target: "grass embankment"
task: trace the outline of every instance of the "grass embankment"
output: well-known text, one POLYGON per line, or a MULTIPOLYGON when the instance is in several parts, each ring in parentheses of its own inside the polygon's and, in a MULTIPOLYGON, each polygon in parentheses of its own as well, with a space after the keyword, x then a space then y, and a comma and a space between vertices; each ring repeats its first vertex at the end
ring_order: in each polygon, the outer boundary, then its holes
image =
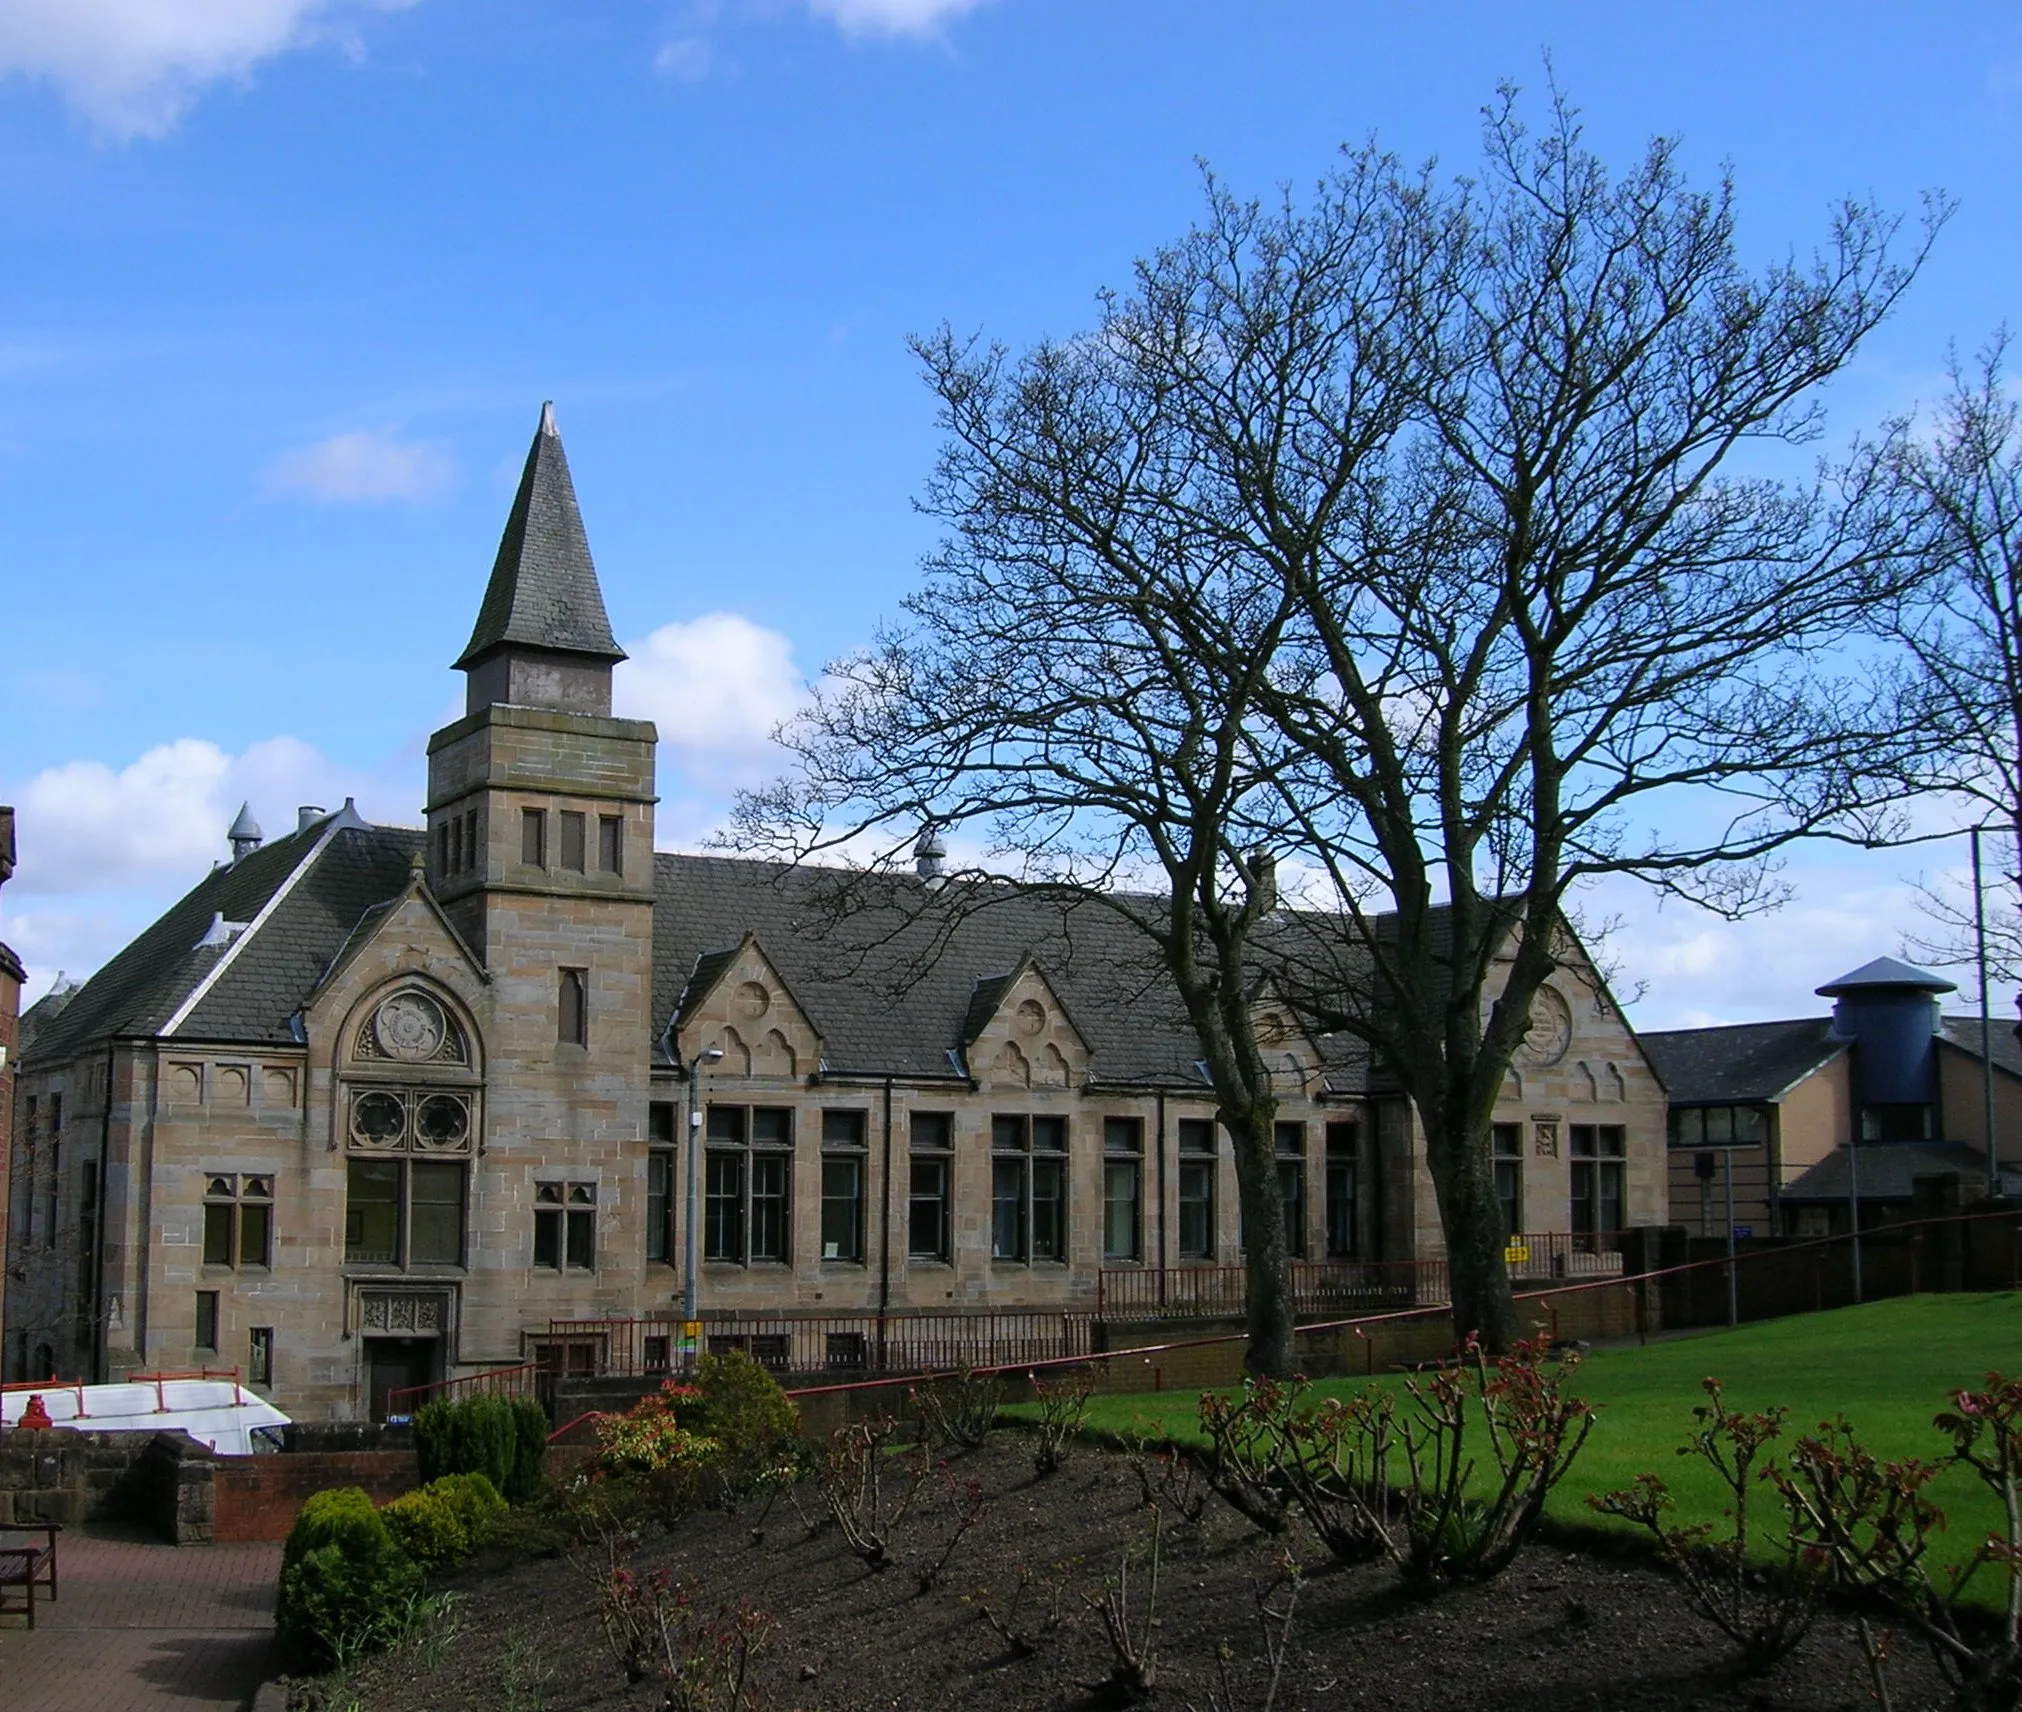
MULTIPOLYGON (((1586 1505, 1587 1494, 1627 1486, 1639 1472, 1657 1472, 1672 1487, 1682 1520, 1717 1520, 1726 1493, 1701 1460, 1677 1456, 1708 1375, 1722 1380, 1730 1407, 1749 1410, 1787 1407, 1786 1441, 1842 1414, 1877 1457, 1941 1460, 1951 1444, 1931 1423, 1958 1388, 1979 1386, 1990 1369, 2012 1374, 2022 1367, 2022 1293, 1909 1297, 1637 1347, 1599 1350, 1588 1357, 1573 1389, 1598 1405, 1596 1425, 1577 1463, 1547 1509, 1555 1521, 1627 1531, 1628 1525, 1596 1517, 1586 1505)), ((1195 1394, 1091 1398, 1084 1426, 1105 1435, 1200 1442, 1195 1394)), ((1938 1551, 1944 1561, 1962 1561, 2000 1520, 1993 1499, 1970 1471, 1946 1469, 1930 1490, 1950 1521, 1938 1551)), ((1316 1394, 1351 1395, 1368 1383, 1360 1379, 1317 1381, 1316 1394)), ((1778 1508, 1767 1493, 1758 1515, 1773 1520, 1778 1508)))

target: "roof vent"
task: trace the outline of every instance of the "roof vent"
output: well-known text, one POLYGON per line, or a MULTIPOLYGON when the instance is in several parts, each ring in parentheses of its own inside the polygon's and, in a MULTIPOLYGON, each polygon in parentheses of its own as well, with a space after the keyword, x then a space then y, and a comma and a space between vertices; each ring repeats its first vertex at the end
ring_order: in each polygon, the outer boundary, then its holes
POLYGON ((260 847, 264 834, 251 812, 249 803, 243 803, 228 832, 233 862, 240 861, 260 847))
POLYGON ((323 807, 316 805, 300 805, 298 809, 297 833, 305 831, 325 817, 328 811, 323 807))
POLYGON ((221 910, 214 913, 211 923, 196 945, 197 949, 222 948, 230 945, 236 937, 247 929, 250 923, 226 921, 221 910))
POLYGON ((931 886, 943 881, 947 847, 930 821, 921 831, 914 847, 914 865, 917 876, 931 886))

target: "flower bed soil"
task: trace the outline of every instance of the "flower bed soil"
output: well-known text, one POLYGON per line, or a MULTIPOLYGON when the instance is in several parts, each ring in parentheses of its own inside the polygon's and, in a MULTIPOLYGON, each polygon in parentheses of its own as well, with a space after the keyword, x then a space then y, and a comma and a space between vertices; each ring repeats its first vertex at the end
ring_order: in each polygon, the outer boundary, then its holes
MULTIPOLYGON (((1335 1569, 1310 1538, 1267 1539, 1212 1497, 1198 1527, 1165 1525, 1152 1711, 1262 1712, 1271 1683, 1257 1601, 1286 1602, 1281 1563, 1288 1545, 1303 1569, 1274 1711, 1571 1712, 1628 1708, 1833 1712, 1872 1704, 1850 1622, 1830 1614, 1797 1652, 1764 1678, 1736 1677, 1725 1640, 1688 1610, 1676 1586, 1646 1562, 1553 1544, 1533 1546, 1499 1580, 1423 1602, 1404 1597, 1387 1566, 1335 1569)), ((960 1541, 940 1586, 922 1594, 910 1566, 946 1541, 954 1502, 940 1481, 897 1530, 897 1563, 875 1572, 854 1556, 833 1524, 808 1531, 789 1504, 691 1516, 670 1531, 649 1524, 624 1554, 635 1572, 669 1569, 706 1609, 747 1597, 778 1625, 757 1663, 747 1712, 872 1712, 961 1706, 971 1712, 1102 1705, 1113 1656, 1087 1594, 1098 1591, 1130 1550, 1132 1618, 1140 1618, 1150 1526, 1138 1477, 1125 1456, 1080 1447, 1051 1477, 1034 1476, 1027 1437, 1001 1432, 982 1450, 954 1459, 952 1472, 989 1494, 981 1522, 960 1541), (1019 1658, 980 1613, 1012 1604, 1023 1566, 1030 1578, 1010 1628, 1033 1628, 1056 1598, 1062 1621, 1019 1658)), ((603 1636, 591 1562, 582 1554, 466 1571, 452 1626, 364 1664, 345 1683, 298 1686, 293 1706, 388 1712, 641 1712, 663 1704, 652 1682, 628 1685, 603 1636)), ((1891 1667, 1897 1708, 1939 1708, 1949 1701, 1928 1662, 1906 1639, 1891 1667)), ((820 1500, 811 1482, 795 1494, 811 1521, 820 1500)))

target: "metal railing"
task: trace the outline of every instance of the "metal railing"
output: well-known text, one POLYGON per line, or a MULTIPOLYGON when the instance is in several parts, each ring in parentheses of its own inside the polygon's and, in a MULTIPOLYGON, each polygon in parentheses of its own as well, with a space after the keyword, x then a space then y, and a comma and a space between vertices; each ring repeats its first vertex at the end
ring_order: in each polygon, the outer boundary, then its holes
MULTIPOLYGON (((703 1320, 697 1355, 741 1350, 776 1373, 832 1375, 927 1372, 1061 1359, 1090 1354, 1096 1343, 1092 1316, 1082 1312, 1030 1310, 850 1315, 725 1314, 703 1320)), ((567 1346, 569 1377, 640 1377, 687 1372, 691 1358, 678 1319, 551 1320, 546 1337, 551 1344, 567 1346)))
POLYGON ((391 1390, 387 1393, 386 1412, 389 1417, 411 1417, 422 1406, 432 1401, 455 1400, 482 1394, 532 1397, 544 1401, 544 1381, 549 1376, 539 1363, 523 1363, 517 1365, 448 1378, 422 1385, 391 1390))
MULTIPOLYGON (((1411 1261, 1365 1261, 1337 1258, 1314 1261, 1294 1261, 1289 1264, 1295 1316, 1307 1318, 1445 1304, 1451 1301, 1448 1267, 1443 1259, 1411 1261)), ((1241 1318, 1247 1309, 1247 1270, 1239 1265, 1107 1268, 1098 1277, 1096 1316, 1104 1320, 1205 1320, 1241 1318)), ((1513 1281, 1520 1285, 1537 1281, 1618 1277, 1623 1269, 1620 1233, 1528 1233, 1510 1242, 1504 1254, 1513 1281)))

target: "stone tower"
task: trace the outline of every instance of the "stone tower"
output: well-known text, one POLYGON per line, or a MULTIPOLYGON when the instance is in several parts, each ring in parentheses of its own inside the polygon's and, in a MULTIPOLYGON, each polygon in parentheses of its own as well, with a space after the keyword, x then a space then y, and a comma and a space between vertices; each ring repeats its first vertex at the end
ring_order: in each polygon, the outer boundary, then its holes
MULTIPOLYGON (((485 969, 486 1174, 511 1226, 532 1224, 510 1210, 556 1191, 550 1177, 591 1186, 598 1209, 597 1265, 562 1294, 630 1301, 642 1248, 630 1237, 643 1168, 651 1025, 655 727, 611 716, 611 670, 625 656, 612 635, 551 406, 544 406, 472 636, 455 666, 467 674, 467 713, 431 738, 427 811, 429 888, 485 969)), ((556 1301, 555 1313, 594 1311, 590 1300, 556 1301)))

